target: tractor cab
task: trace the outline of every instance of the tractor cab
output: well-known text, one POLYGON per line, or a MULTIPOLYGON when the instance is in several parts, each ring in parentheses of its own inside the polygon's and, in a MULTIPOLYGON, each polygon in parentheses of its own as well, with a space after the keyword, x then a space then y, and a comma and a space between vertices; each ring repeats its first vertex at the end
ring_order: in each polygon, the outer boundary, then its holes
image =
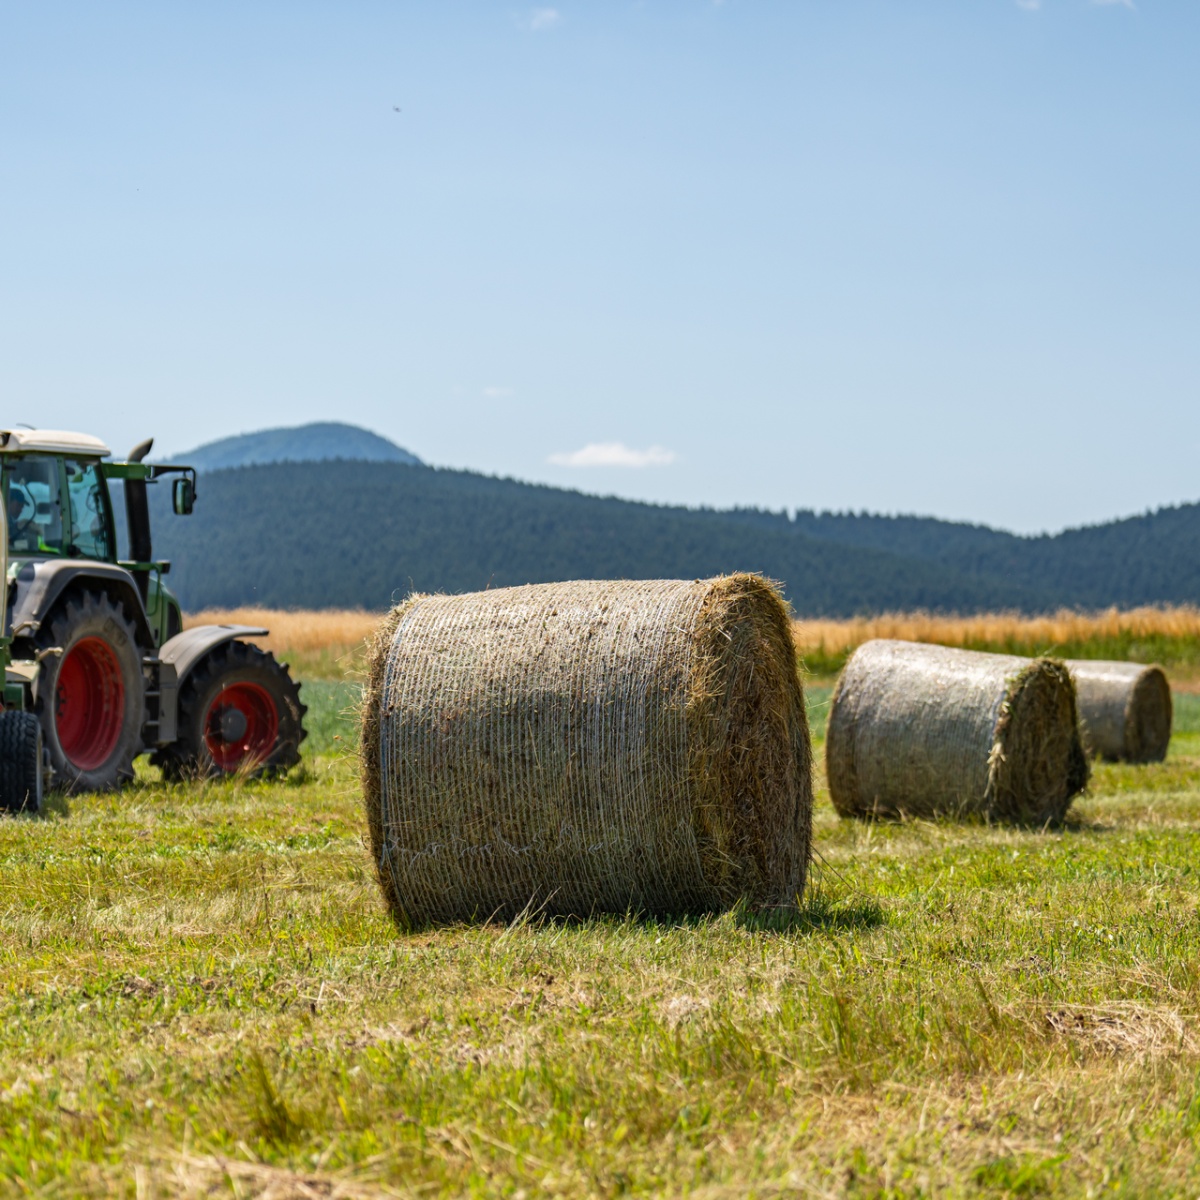
POLYGON ((143 443, 126 462, 110 462, 110 448, 92 436, 68 432, 20 429, 0 432, 0 488, 7 520, 8 578, 10 582, 45 572, 37 564, 75 561, 115 564, 132 576, 154 646, 160 646, 182 630, 180 604, 162 581, 171 564, 153 558, 146 485, 175 474, 175 512, 190 513, 195 493, 195 474, 192 468, 141 462, 151 443, 143 443), (117 528, 109 480, 122 481, 129 559, 118 559, 117 528))
POLYGON ((110 451, 96 439, 81 435, 22 430, 1 434, 0 454, 3 465, 2 485, 6 507, 9 555, 24 557, 84 557, 115 561, 112 520, 99 459, 110 451))

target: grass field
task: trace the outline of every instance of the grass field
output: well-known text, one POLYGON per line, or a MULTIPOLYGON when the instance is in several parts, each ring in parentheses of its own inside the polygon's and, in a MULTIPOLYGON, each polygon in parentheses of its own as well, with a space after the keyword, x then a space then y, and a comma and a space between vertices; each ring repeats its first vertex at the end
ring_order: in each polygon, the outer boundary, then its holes
MULTIPOLYGON (((285 782, 163 786, 147 768, 135 787, 117 796, 55 800, 49 817, 0 820, 0 884, 4 891, 0 1065, 0 1180, 17 1195, 448 1196, 1168 1196, 1200 1194, 1200 916, 1195 828, 1200 817, 1200 696, 1181 695, 1169 761, 1154 767, 1101 766, 1068 827, 1054 832, 918 823, 872 826, 840 822, 820 792, 813 885, 797 918, 774 929, 743 913, 681 923, 610 919, 442 929, 401 937, 384 915, 367 855, 353 754, 355 685, 335 679, 305 683, 311 733, 301 769, 285 782)), ((829 687, 811 686, 814 732, 822 734, 829 687)))

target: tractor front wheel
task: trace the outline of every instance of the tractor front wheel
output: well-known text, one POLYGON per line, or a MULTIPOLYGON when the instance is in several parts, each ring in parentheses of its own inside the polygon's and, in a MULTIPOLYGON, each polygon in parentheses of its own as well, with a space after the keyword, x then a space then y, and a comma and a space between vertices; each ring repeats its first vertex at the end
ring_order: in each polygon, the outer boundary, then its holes
POLYGON ((119 602, 102 593, 86 591, 71 596, 38 639, 41 665, 35 688, 35 710, 42 728, 56 785, 71 791, 104 791, 120 785, 133 777, 132 759, 140 752, 144 707, 144 682, 135 628, 119 602))
POLYGON ((306 708, 299 699, 299 686, 292 680, 286 666, 277 662, 273 656, 248 643, 233 641, 218 647, 193 670, 180 691, 177 741, 157 752, 154 759, 169 780, 239 774, 247 776, 282 773, 299 761, 299 746, 306 734, 302 724, 306 708))

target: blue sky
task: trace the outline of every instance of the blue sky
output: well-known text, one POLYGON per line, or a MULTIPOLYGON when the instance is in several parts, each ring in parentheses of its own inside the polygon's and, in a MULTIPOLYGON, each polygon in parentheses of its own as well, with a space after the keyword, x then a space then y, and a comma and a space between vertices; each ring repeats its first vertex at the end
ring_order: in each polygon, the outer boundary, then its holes
POLYGON ((540 6, 454 2, 0 3, 0 389, 6 421, 90 430, 122 451, 151 433, 168 453, 238 431, 329 418, 365 424, 433 462, 652 500, 927 513, 1025 530, 1056 529, 1200 497, 1200 12, 1194 3, 1034 0, 561 3, 540 6))

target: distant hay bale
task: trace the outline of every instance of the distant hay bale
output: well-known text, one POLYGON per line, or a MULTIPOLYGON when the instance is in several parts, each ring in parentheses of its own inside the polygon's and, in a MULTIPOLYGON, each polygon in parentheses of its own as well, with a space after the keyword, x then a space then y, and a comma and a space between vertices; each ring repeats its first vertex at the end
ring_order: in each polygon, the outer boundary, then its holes
POLYGON ((1126 760, 1135 763, 1161 761, 1166 757, 1172 726, 1172 695, 1165 673, 1159 667, 1119 661, 1069 660, 1067 665, 1075 681, 1086 746, 1091 753, 1110 760, 1126 760))
POLYGON ((1088 768, 1079 733, 1075 690, 1065 665, 1050 659, 1033 660, 894 640, 872 640, 859 647, 846 664, 832 698, 826 741, 827 772, 832 801, 842 816, 969 816, 1038 824, 1061 821, 1073 797, 1087 785, 1088 768))
POLYGON ((720 909, 742 901, 758 907, 794 904, 805 886, 811 834, 811 747, 788 612, 776 591, 759 576, 739 575, 704 581, 578 582, 517 587, 459 596, 414 595, 390 614, 376 637, 363 707, 362 774, 371 841, 383 893, 401 927, 437 922, 514 916, 525 910, 584 916, 596 912, 686 913, 720 909))

